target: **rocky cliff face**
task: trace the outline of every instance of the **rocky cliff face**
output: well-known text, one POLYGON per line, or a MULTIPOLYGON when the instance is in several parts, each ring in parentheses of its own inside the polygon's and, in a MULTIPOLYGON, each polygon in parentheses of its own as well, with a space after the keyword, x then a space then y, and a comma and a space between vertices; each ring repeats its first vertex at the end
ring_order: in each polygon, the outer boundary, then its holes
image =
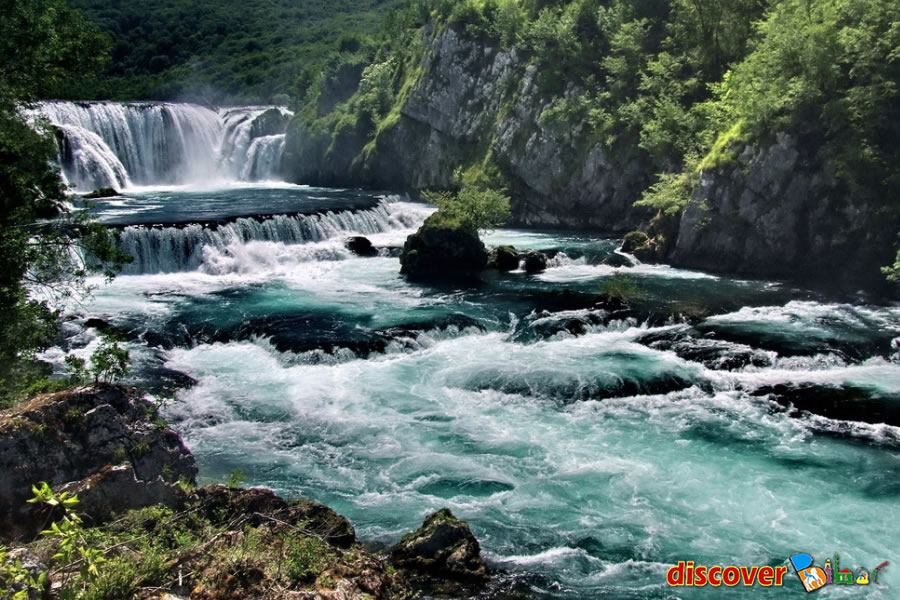
POLYGON ((514 50, 501 50, 467 39, 451 27, 436 31, 426 26, 422 34, 425 48, 421 73, 399 108, 399 116, 372 140, 362 124, 337 131, 332 139, 319 136, 298 118, 289 131, 283 166, 295 182, 325 185, 361 185, 398 189, 446 188, 451 185, 454 170, 488 155, 511 183, 513 221, 519 225, 589 228, 617 231, 633 228, 649 216, 631 205, 649 181, 649 172, 637 157, 611 158, 599 140, 591 140, 580 124, 552 125, 542 118, 554 100, 540 93, 536 70, 514 50))
POLYGON ((780 133, 772 144, 745 146, 734 163, 701 174, 700 182, 680 220, 676 240, 666 260, 680 266, 755 276, 805 278, 843 285, 864 284, 883 280, 877 268, 891 262, 894 236, 898 225, 895 218, 883 212, 875 198, 859 193, 850 194, 827 170, 817 153, 816 144, 801 142, 796 136, 780 133))
POLYGON ((172 506, 179 504, 183 496, 178 487, 172 484, 180 479, 192 482, 197 472, 193 457, 175 432, 163 424, 150 422, 154 407, 133 391, 115 386, 97 385, 39 397, 0 415, 0 539, 32 538, 46 524, 47 515, 38 514, 38 507, 25 503, 31 496, 31 486, 44 481, 59 491, 77 493, 82 501, 79 511, 88 523, 102 521, 112 513, 161 503, 172 506))

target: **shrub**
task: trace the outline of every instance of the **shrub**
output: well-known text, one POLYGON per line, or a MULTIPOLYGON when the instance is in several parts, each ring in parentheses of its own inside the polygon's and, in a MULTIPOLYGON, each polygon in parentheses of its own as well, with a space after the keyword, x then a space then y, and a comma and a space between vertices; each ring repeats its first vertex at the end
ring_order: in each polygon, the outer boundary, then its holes
POLYGON ((470 185, 465 185, 458 191, 429 192, 424 195, 426 200, 436 205, 445 218, 459 222, 461 226, 479 230, 499 226, 505 223, 510 215, 510 199, 503 190, 491 189, 483 189, 470 185))
POLYGON ((321 572, 322 563, 326 557, 326 550, 321 542, 310 537, 290 539, 287 554, 287 574, 293 580, 301 582, 311 580, 321 572))

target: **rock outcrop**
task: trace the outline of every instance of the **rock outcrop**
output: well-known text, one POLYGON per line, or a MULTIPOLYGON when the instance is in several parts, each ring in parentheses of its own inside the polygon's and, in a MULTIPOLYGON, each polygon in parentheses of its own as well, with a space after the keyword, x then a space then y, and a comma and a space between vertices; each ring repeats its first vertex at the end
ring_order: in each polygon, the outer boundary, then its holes
POLYGON ((374 247, 368 238, 361 236, 355 236, 348 238, 345 242, 345 247, 358 256, 367 257, 375 256, 379 253, 374 247))
MULTIPOLYGON (((468 38, 452 26, 438 29, 427 25, 422 32, 424 51, 421 62, 421 74, 401 103, 396 120, 375 134, 362 119, 351 126, 344 123, 325 135, 298 116, 290 126, 282 165, 290 179, 298 183, 345 186, 356 185, 395 189, 451 188, 455 168, 469 164, 486 149, 511 184, 512 224, 628 231, 647 219, 650 214, 631 205, 649 182, 649 170, 636 150, 627 156, 611 157, 601 140, 590 140, 582 123, 554 124, 548 116, 555 99, 539 90, 537 69, 515 50, 498 49, 468 38)), ((573 95, 579 91, 573 88, 565 93, 573 95)))
POLYGON ((442 509, 428 516, 421 527, 416 531, 406 535, 391 551, 391 559, 397 567, 416 573, 422 576, 471 584, 483 583, 488 580, 489 574, 487 566, 480 554, 480 546, 467 524, 455 517, 449 509, 442 509))
POLYGON ((112 187, 105 187, 93 191, 85 195, 83 199, 100 199, 107 198, 116 197, 120 196, 120 193, 112 187))
POLYGON ((110 385, 93 385, 55 394, 39 396, 0 415, 0 537, 8 539, 25 539, 35 536, 47 519, 36 506, 25 503, 31 496, 31 485, 44 481, 56 489, 77 492, 84 501, 79 510, 87 523, 101 522, 114 512, 158 504, 177 505, 184 496, 174 483, 180 480, 192 482, 197 472, 193 457, 176 433, 160 422, 152 422, 155 407, 132 390, 110 385))
POLYGON ((260 137, 275 135, 284 134, 291 117, 277 108, 270 108, 255 118, 251 124, 250 136, 251 140, 260 137))
POLYGON ((531 251, 526 254, 524 261, 525 272, 533 274, 542 272, 546 270, 548 262, 548 258, 546 254, 536 251, 531 251))
POLYGON ((812 142, 803 142, 795 136, 782 133, 769 145, 746 145, 733 163, 700 173, 700 182, 681 218, 675 244, 666 258, 674 264, 685 267, 755 276, 803 278, 838 284, 864 284, 883 280, 877 267, 893 262, 894 239, 899 226, 898 219, 880 208, 885 204, 858 192, 851 194, 830 174, 812 142))
POLYGON ((513 271, 518 269, 521 259, 519 254, 513 246, 501 246, 494 249, 491 254, 491 264, 500 271, 513 271))
POLYGON ((418 231, 408 237, 400 257, 402 273, 412 280, 427 281, 453 280, 471 277, 488 265, 488 254, 476 230, 462 225, 438 212, 429 217, 418 231))

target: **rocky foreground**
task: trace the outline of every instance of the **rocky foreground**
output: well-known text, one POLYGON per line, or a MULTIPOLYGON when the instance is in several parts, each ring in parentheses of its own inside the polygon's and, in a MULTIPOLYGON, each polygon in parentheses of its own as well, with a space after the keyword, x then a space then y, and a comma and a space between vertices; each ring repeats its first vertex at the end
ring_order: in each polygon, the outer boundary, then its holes
POLYGON ((127 598, 270 599, 392 599, 428 595, 466 597, 489 580, 489 571, 470 528, 445 509, 428 516, 420 529, 405 536, 388 554, 382 554, 360 543, 350 522, 327 507, 304 499, 286 500, 265 489, 237 489, 222 485, 194 488, 195 461, 176 433, 156 417, 155 406, 130 389, 98 384, 40 397, 0 414, 0 540, 13 548, 7 553, 0 546, 0 597, 24 591, 26 598, 78 597, 123 600, 127 598), (63 507, 29 502, 32 484, 45 481, 57 492, 77 493, 80 502, 70 510, 82 518, 84 529, 77 542, 100 552, 97 574, 84 573, 85 559, 63 560, 60 538, 39 532, 65 516, 63 507), (11 573, 28 573, 34 583, 29 587, 11 573))

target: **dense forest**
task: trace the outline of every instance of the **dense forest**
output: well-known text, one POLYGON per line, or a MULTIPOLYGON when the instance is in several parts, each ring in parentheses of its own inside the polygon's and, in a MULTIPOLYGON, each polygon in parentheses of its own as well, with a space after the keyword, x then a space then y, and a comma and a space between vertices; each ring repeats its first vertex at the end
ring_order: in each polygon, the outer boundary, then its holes
POLYGON ((73 82, 65 95, 81 99, 158 100, 182 99, 211 103, 286 103, 286 95, 304 67, 316 62, 335 48, 340 38, 353 38, 355 34, 375 30, 385 10, 397 4, 398 0, 274 0, 195 0, 125 0, 117 2, 98 0, 70 0, 69 4, 101 27, 110 39, 110 59, 108 69, 99 79, 73 82))

